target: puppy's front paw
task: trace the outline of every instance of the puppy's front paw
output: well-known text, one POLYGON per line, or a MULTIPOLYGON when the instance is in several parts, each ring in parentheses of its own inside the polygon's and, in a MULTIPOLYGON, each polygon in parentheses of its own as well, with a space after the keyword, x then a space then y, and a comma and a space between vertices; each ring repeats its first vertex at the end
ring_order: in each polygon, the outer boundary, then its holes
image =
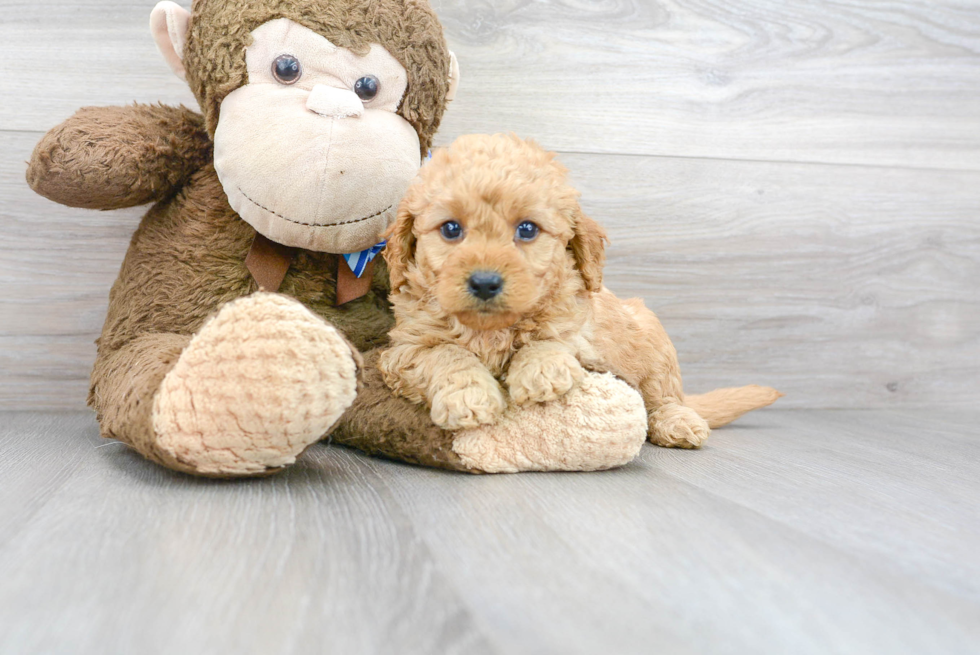
POLYGON ((519 405, 551 401, 561 397, 582 381, 585 372, 578 360, 570 353, 559 350, 549 350, 520 359, 515 359, 508 372, 506 381, 512 400, 519 405))
POLYGON ((503 412, 506 405, 504 397, 499 385, 488 371, 481 375, 475 375, 462 382, 449 382, 434 394, 431 401, 431 418, 436 425, 448 430, 472 428, 482 425, 494 423, 503 412))

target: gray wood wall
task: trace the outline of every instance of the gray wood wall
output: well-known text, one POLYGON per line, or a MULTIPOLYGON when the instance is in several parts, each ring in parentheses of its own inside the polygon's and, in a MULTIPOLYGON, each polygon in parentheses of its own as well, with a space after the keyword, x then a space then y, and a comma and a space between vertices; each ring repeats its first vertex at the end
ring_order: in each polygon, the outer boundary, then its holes
MULTIPOLYGON (((623 296, 641 295, 659 315, 678 346, 689 390, 750 382, 773 384, 788 393, 784 407, 948 406, 974 404, 980 393, 980 0, 685 0, 434 0, 463 69, 462 87, 441 132, 441 144, 468 132, 515 131, 560 152, 582 191, 584 205, 612 234, 607 284, 623 296)), ((163 64, 148 33, 147 19, 154 0, 0 0, 0 408, 81 408, 110 287, 142 209, 103 213, 63 208, 33 195, 24 182, 24 161, 43 132, 83 106, 158 101, 195 105, 191 95, 163 64)))

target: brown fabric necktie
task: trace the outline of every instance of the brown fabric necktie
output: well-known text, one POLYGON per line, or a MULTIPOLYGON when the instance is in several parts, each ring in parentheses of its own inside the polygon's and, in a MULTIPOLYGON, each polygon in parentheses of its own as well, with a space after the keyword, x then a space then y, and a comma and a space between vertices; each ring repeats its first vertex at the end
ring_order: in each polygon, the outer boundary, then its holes
MULTIPOLYGON (((286 275, 296 256, 297 249, 274 242, 257 232, 245 261, 246 266, 261 291, 278 292, 286 275)), ((369 262, 360 279, 356 277, 343 256, 337 256, 338 265, 336 275, 336 300, 335 305, 339 306, 360 298, 367 294, 371 285, 374 268, 374 261, 369 262)))
POLYGON ((375 261, 369 262, 360 278, 356 277, 344 256, 338 256, 336 306, 342 305, 362 297, 369 291, 373 276, 375 261))
POLYGON ((275 292, 279 290, 286 275, 295 257, 297 249, 274 242, 257 232, 245 261, 246 266, 262 291, 275 292))

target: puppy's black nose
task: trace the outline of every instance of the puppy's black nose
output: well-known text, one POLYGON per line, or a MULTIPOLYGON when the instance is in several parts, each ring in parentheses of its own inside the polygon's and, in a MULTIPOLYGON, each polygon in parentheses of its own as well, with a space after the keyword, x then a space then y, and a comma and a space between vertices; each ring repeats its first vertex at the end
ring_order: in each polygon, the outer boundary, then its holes
POLYGON ((495 297, 501 293, 503 286, 503 279, 500 274, 493 272, 478 271, 473 273, 468 280, 468 285, 470 294, 482 300, 486 301, 495 297))

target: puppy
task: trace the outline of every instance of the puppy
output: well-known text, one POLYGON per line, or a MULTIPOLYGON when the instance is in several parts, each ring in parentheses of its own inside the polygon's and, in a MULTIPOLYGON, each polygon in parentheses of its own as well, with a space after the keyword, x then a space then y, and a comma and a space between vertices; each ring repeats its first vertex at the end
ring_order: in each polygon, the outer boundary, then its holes
MULTIPOLYGON (((510 400, 519 405, 556 400, 582 380, 585 370, 612 372, 642 393, 649 419, 649 441, 662 446, 697 448, 709 434, 709 423, 684 396, 676 351, 656 316, 638 299, 621 301, 601 284, 606 234, 599 225, 580 210, 577 193, 566 181, 567 170, 539 146, 510 135, 460 137, 449 149, 437 151, 403 199, 384 254, 389 267, 396 326, 390 333, 391 345, 378 362, 387 384, 400 396, 429 406, 434 423, 452 430, 494 422, 510 400)), ((719 426, 747 410, 772 402, 779 394, 769 388, 747 387, 700 396, 706 416, 719 426)))

